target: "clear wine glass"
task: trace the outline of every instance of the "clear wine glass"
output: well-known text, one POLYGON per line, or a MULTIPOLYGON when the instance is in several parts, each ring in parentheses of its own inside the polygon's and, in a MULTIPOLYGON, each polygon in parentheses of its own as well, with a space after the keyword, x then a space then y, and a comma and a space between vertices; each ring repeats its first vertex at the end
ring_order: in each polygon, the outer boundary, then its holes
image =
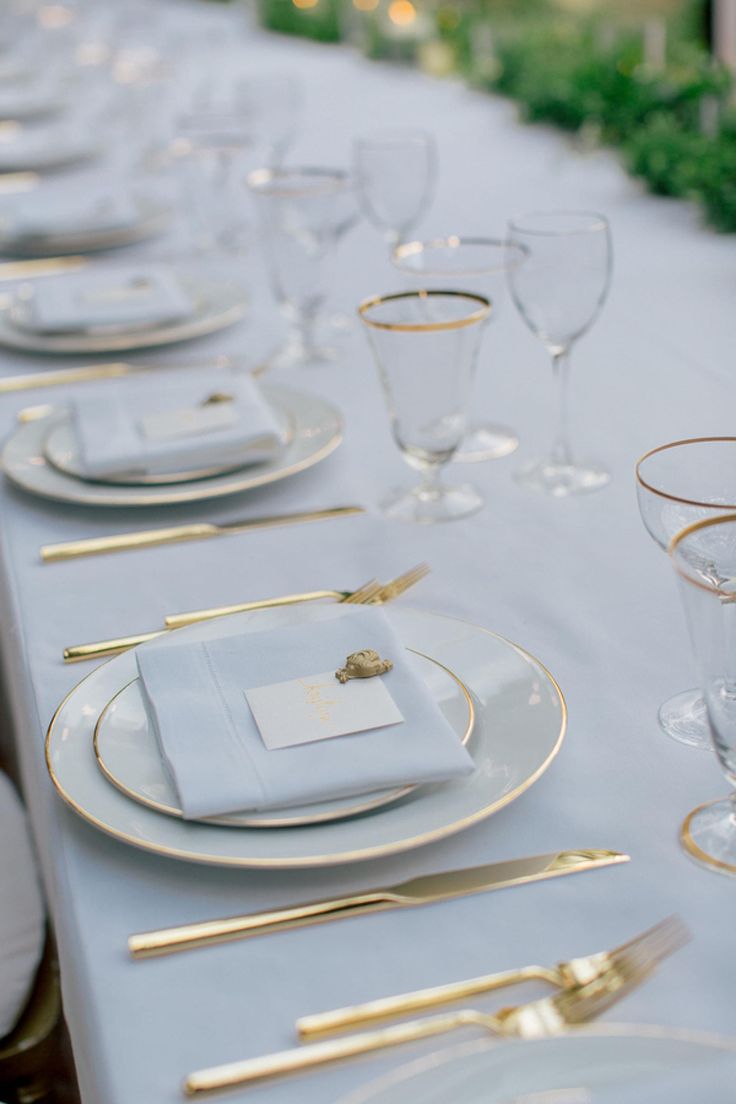
POLYGON ((510 220, 508 228, 509 241, 527 251, 525 263, 509 270, 509 285, 513 299, 525 323, 545 346, 551 357, 559 394, 558 425, 549 457, 522 468, 515 477, 521 484, 556 497, 597 490, 609 482, 609 474, 598 466, 581 463, 574 458, 568 436, 568 384, 570 351, 575 342, 588 331, 599 314, 608 293, 612 270, 611 236, 607 219, 595 212, 532 212, 510 220))
POLYGON ((359 314, 365 326, 381 380, 394 438, 408 464, 422 473, 424 479, 417 487, 395 491, 380 505, 388 517, 406 521, 428 523, 464 517, 480 508, 484 501, 472 486, 445 486, 440 479, 442 468, 451 460, 465 433, 467 412, 483 325, 491 313, 491 303, 486 297, 468 292, 436 290, 397 293, 368 299, 359 306, 359 314))
POLYGON ((318 344, 316 334, 319 313, 325 301, 328 279, 328 266, 340 238, 353 224, 357 216, 353 188, 348 172, 333 168, 304 167, 300 168, 264 168, 249 174, 247 183, 256 205, 274 293, 292 327, 291 335, 283 349, 272 359, 271 364, 277 367, 307 364, 320 364, 335 358, 333 351, 318 344))
POLYGON ((437 175, 437 157, 435 141, 430 133, 420 130, 386 129, 359 137, 354 141, 353 158, 353 169, 358 195, 364 214, 392 246, 403 240, 429 207, 434 194, 437 175))
MULTIPOLYGON (((426 288, 458 287, 477 292, 492 299, 494 323, 498 318, 506 287, 506 275, 509 267, 522 263, 525 255, 522 249, 501 239, 453 235, 424 241, 412 241, 397 245, 391 253, 392 264, 414 283, 426 288)), ((501 458, 515 451, 519 443, 517 434, 507 426, 485 423, 470 425, 454 457, 454 461, 475 462, 501 458)))
MULTIPOLYGON (((722 770, 731 786, 736 788, 736 513, 697 522, 681 531, 671 540, 670 555, 680 583, 706 707, 712 745, 722 770)), ((727 798, 708 803, 693 810, 683 823, 680 836, 683 847, 696 860, 722 873, 736 875, 736 795, 736 791, 727 798)))
MULTIPOLYGON (((685 527, 701 520, 736 511, 736 437, 688 439, 665 444, 646 453, 636 464, 637 494, 641 516, 647 531, 661 548, 666 551, 673 537, 685 527)), ((659 710, 659 723, 665 733, 680 742, 704 750, 710 750, 711 744, 704 701, 699 690, 692 689, 679 693, 663 703, 659 710)))

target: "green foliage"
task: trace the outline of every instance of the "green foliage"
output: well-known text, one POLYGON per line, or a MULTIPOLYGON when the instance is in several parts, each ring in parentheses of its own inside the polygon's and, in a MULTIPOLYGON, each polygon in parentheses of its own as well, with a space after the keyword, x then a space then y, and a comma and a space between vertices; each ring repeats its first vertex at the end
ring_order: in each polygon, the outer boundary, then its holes
POLYGON ((291 0, 258 0, 259 16, 262 25, 275 32, 300 36, 323 42, 338 42, 341 38, 338 10, 338 0, 319 0, 315 7, 306 9, 297 8, 291 0))

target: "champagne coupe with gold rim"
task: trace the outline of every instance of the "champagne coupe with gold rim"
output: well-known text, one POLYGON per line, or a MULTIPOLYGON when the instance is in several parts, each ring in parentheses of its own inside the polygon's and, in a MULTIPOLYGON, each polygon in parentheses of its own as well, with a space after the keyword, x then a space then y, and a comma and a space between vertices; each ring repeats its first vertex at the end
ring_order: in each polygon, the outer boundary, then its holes
POLYGON ((550 355, 558 391, 557 428, 550 453, 545 459, 529 464, 516 473, 517 482, 556 498, 597 490, 609 483, 609 474, 598 466, 578 461, 573 455, 568 434, 568 384, 570 352, 576 341, 588 331, 598 316, 608 294, 612 270, 612 249, 608 220, 602 215, 590 212, 542 211, 519 216, 508 223, 509 241, 526 250, 525 263, 509 270, 509 285, 513 299, 525 323, 544 345, 550 355))
POLYGON ((723 873, 736 875, 736 513, 695 522, 678 533, 670 544, 670 556, 677 574, 685 607, 706 707, 712 745, 722 770, 734 791, 729 797, 702 805, 688 815, 681 829, 681 842, 686 851, 700 862, 723 873))
POLYGON ((423 473, 423 483, 409 490, 399 489, 380 505, 388 517, 422 523, 460 518, 479 509, 484 501, 476 490, 468 485, 445 486, 440 479, 442 467, 451 460, 465 433, 468 407, 483 326, 491 313, 491 303, 486 297, 468 292, 440 290, 395 293, 365 300, 358 309, 367 333, 382 384, 394 438, 408 464, 423 473))
POLYGON ((328 267, 340 239, 354 223, 357 213, 352 185, 348 173, 339 169, 315 167, 263 168, 249 174, 246 182, 256 203, 274 294, 292 327, 291 335, 283 349, 270 362, 276 367, 306 364, 321 364, 334 359, 334 351, 319 345, 316 338, 316 328, 327 291, 328 267))
MULTIPOLYGON (((394 266, 417 285, 427 288, 458 287, 477 292, 491 299, 494 307, 494 320, 498 318, 499 305, 504 297, 506 274, 509 267, 522 263, 525 253, 520 247, 511 245, 502 239, 484 237, 452 235, 423 241, 412 241, 397 245, 390 256, 394 266)), ((453 459, 464 462, 477 462, 501 458, 515 451, 519 443, 517 434, 509 427, 493 424, 476 424, 470 426, 453 459)))
MULTIPOLYGON (((651 450, 641 457, 636 466, 637 494, 641 516, 648 533, 665 552, 675 534, 687 526, 699 521, 736 511, 736 437, 716 437, 687 439, 668 443, 651 450)), ((659 722, 663 731, 680 742, 703 750, 710 750, 711 744, 704 700, 699 690, 692 689, 680 693, 667 700, 659 709, 659 722)))
POLYGON ((392 246, 403 240, 411 228, 415 225, 431 204, 435 189, 437 173, 437 156, 434 137, 426 131, 387 128, 358 137, 353 145, 353 169, 359 201, 366 218, 380 231, 392 246))

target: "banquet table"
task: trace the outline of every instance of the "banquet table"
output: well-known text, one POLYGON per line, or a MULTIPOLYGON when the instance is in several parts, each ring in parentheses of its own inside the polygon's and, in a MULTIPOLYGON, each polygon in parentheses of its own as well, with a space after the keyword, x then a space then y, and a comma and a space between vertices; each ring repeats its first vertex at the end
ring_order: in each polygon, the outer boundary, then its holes
MULTIPOLYGON (((353 134, 381 125, 432 126, 440 152, 439 194, 416 234, 502 234, 510 213, 537 208, 598 209, 611 218, 615 277, 604 313, 574 353, 572 392, 574 439, 613 473, 609 487, 593 495, 556 501, 524 491, 512 480, 515 467, 544 450, 552 430, 553 390, 547 356, 506 301, 484 337, 472 414, 517 427, 522 443, 518 453, 498 462, 450 467, 448 479, 473 481, 487 499, 483 511, 463 521, 427 528, 388 523, 375 510, 382 493, 411 476, 393 443, 373 362, 357 319, 342 337, 335 365, 281 372, 279 380, 329 397, 345 415, 345 443, 321 465, 280 483, 217 503, 146 511, 78 508, 32 498, 4 482, 0 489, 0 641, 7 712, 58 943, 65 1010, 84 1104, 170 1104, 181 1099, 181 1078, 192 1070, 292 1046, 295 1018, 308 1013, 531 962, 551 962, 615 945, 672 912, 682 915, 693 941, 605 1019, 736 1033, 733 987, 733 883, 692 863, 678 847, 678 828, 688 810, 728 789, 713 757, 670 742, 657 728, 659 702, 694 682, 692 657, 671 568, 640 523, 632 471, 639 455, 665 440, 733 433, 736 253, 733 240, 705 230, 688 204, 648 197, 607 151, 583 151, 557 132, 520 125, 512 104, 449 81, 363 59, 347 46, 328 47, 241 29, 242 12, 175 4, 181 20, 220 21, 242 36, 245 62, 299 75, 307 88, 304 118, 290 161, 345 166, 353 134), (56 796, 44 764, 44 734, 56 705, 92 665, 64 666, 63 646, 157 627, 166 613, 320 587, 350 588, 373 576, 388 578, 424 559, 433 573, 399 602, 476 623, 522 645, 547 665, 562 687, 570 714, 566 740, 547 773, 516 801, 468 831, 392 858, 323 869, 268 871, 196 865, 138 851, 85 824, 56 796), (251 939, 158 959, 131 961, 126 938, 135 932, 386 885, 424 873, 567 848, 625 850, 631 863, 552 882, 251 939), (41 544, 182 521, 223 519, 351 503, 369 506, 366 516, 47 565, 38 560, 41 544)), ((359 1084, 422 1053, 426 1043, 232 1094, 259 1104, 328 1104, 359 1084)), ((352 318, 362 297, 403 287, 378 233, 362 221, 340 244, 330 306, 352 318)), ((256 358, 283 332, 256 246, 235 262, 250 292, 249 316, 236 327, 185 348, 186 356, 231 353, 256 358)), ((72 390, 59 388, 2 396, 0 422, 6 434, 29 402, 60 402, 72 390)), ((0 352, 3 375, 54 367, 48 359, 0 352)))

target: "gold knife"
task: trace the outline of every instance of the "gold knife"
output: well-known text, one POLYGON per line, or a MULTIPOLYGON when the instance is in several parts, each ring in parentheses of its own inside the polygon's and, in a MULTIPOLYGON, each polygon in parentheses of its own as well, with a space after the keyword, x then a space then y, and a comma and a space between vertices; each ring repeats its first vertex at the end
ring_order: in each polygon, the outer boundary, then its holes
MULTIPOLYGON (((0 379, 0 394, 85 382, 161 370, 202 367, 227 367, 233 365, 234 357, 220 356, 209 360, 178 361, 170 364, 162 363, 142 364, 119 361, 99 363, 5 377, 0 379)), ((21 421, 32 420, 32 417, 24 416, 21 421)), ((34 417, 40 416, 35 412, 34 417)))
POLYGON ((420 877, 397 885, 341 898, 327 899, 292 907, 131 935, 128 941, 129 952, 134 959, 151 957, 257 935, 358 915, 396 908, 415 906, 627 862, 629 855, 609 850, 569 850, 420 877))
POLYGON ((79 270, 89 263, 89 258, 82 256, 64 256, 58 257, 38 258, 0 262, 0 281, 9 281, 55 275, 61 273, 79 270))
POLYGON ((359 506, 344 506, 332 508, 241 520, 216 524, 204 522, 73 541, 43 546, 40 550, 41 561, 45 563, 57 562, 85 556, 149 547, 239 533, 254 529, 262 529, 298 523, 333 519, 365 513, 364 508, 359 506))

